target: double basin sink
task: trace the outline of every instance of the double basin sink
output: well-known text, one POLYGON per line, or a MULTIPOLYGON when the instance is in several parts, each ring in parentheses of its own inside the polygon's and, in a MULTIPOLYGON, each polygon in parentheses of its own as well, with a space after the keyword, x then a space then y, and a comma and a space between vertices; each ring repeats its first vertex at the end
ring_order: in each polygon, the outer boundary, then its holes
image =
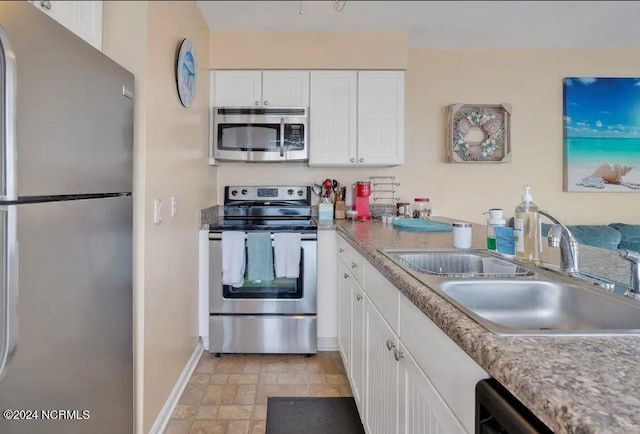
POLYGON ((486 329, 500 335, 538 336, 579 335, 594 335, 611 336, 640 334, 640 303, 595 287, 575 277, 527 266, 484 250, 469 250, 464 252, 457 250, 406 250, 384 249, 380 252, 405 270, 434 290, 486 329))

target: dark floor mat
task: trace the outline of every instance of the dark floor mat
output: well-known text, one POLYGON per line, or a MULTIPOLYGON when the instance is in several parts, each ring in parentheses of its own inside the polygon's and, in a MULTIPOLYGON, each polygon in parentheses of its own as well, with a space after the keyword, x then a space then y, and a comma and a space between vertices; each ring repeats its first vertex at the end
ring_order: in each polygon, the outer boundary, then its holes
POLYGON ((361 434, 365 434, 354 399, 349 397, 328 398, 314 397, 268 397, 267 409, 266 434, 361 434))

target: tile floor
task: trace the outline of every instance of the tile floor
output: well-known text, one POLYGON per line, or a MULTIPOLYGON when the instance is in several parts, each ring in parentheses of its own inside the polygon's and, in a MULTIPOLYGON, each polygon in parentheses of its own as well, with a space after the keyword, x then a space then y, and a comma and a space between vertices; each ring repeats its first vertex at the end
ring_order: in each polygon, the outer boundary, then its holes
POLYGON ((264 434, 266 422, 266 405, 268 396, 325 396, 330 397, 353 396, 338 352, 321 352, 311 357, 293 355, 289 356, 275 355, 227 355, 217 358, 205 351, 183 394, 164 434, 264 434))

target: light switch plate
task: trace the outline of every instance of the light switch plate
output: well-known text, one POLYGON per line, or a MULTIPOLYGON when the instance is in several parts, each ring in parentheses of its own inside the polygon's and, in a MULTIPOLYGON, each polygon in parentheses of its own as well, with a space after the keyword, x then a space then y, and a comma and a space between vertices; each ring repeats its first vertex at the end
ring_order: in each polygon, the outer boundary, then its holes
POLYGON ((162 222, 163 200, 160 198, 156 198, 154 202, 154 223, 157 224, 161 224, 162 222))

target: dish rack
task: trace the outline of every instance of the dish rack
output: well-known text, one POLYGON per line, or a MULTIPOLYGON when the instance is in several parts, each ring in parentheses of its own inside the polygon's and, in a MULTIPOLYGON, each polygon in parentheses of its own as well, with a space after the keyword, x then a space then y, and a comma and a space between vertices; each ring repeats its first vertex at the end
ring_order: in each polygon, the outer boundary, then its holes
POLYGON ((396 204, 397 200, 396 195, 396 187, 400 185, 400 183, 395 182, 395 176, 374 176, 369 178, 371 181, 371 191, 372 203, 370 206, 370 214, 373 219, 379 219, 385 214, 396 215, 396 204))

